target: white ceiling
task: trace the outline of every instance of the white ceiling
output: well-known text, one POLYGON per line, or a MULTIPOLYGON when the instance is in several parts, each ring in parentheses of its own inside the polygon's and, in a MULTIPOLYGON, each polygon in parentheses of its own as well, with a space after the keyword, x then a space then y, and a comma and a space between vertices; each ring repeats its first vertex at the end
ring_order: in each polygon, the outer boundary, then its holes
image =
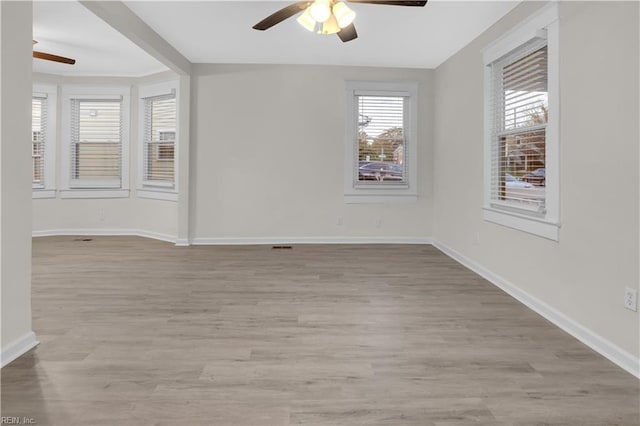
POLYGON ((33 59, 33 71, 52 74, 74 76, 143 76, 166 70, 167 68, 107 24, 79 3, 74 1, 42 1, 33 3, 33 38, 39 42, 34 46, 34 50, 75 58, 77 61, 75 65, 62 64, 38 59, 33 59))
MULTIPOLYGON (((357 13, 355 23, 360 38, 343 44, 336 35, 324 36, 311 33, 299 26, 294 17, 264 32, 251 29, 254 24, 292 2, 272 1, 211 1, 125 1, 128 7, 192 63, 229 63, 355 65, 424 68, 435 68, 475 38, 519 3, 519 1, 467 1, 431 0, 424 8, 361 4, 349 4, 357 13)), ((143 75, 167 69, 78 3, 72 2, 35 2, 34 7, 34 38, 40 41, 36 48, 47 52, 76 58, 78 62, 74 67, 34 59, 34 71, 68 75, 143 75)))

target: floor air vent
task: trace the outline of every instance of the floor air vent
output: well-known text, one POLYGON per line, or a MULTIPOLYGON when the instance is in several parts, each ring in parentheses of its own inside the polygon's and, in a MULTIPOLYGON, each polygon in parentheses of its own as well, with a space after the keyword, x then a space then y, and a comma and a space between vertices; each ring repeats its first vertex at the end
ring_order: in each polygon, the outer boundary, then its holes
POLYGON ((72 241, 82 242, 86 242, 93 241, 93 239, 91 238, 77 238, 72 241))
POLYGON ((276 245, 272 246, 272 249, 292 249, 292 246, 288 245, 276 245))

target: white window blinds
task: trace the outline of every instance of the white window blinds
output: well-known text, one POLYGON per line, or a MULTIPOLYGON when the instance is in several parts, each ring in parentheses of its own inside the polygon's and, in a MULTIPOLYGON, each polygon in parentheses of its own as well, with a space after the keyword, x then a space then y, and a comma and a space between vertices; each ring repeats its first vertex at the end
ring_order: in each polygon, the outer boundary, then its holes
POLYGON ((122 165, 122 121, 121 100, 101 100, 71 99, 71 180, 70 187, 75 188, 120 188, 122 183, 121 169, 122 165))
POLYGON ((358 168, 357 184, 384 184, 388 185, 405 184, 407 180, 406 165, 405 134, 405 117, 407 97, 403 96, 391 96, 356 94, 358 130, 358 144, 357 148, 358 168))
POLYGON ((45 176, 44 172, 45 168, 45 140, 47 120, 47 100, 46 96, 32 96, 32 136, 31 140, 32 148, 32 188, 44 188, 45 184, 45 176))
POLYGON ((175 180, 175 155, 176 123, 177 119, 175 94, 144 99, 145 106, 144 111, 145 115, 144 120, 143 177, 143 184, 150 185, 173 187, 175 180))
POLYGON ((548 118, 548 74, 546 40, 537 38, 491 64, 491 88, 492 122, 491 145, 491 204, 529 210, 544 213, 546 194, 545 195, 546 130, 548 118))

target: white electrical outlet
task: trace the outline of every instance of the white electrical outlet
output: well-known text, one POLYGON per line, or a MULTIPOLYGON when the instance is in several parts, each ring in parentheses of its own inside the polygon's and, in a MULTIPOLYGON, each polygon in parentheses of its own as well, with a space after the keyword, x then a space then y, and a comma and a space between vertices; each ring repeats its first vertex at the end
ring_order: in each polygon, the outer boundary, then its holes
POLYGON ((625 290, 624 305, 624 307, 628 309, 633 311, 637 311, 637 290, 633 289, 627 287, 625 290))

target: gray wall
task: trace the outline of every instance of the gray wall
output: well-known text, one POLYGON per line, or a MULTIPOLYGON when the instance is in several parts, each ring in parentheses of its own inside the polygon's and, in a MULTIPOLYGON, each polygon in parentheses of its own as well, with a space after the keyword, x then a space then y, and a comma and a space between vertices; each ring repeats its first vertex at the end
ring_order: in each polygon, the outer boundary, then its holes
POLYGON ((17 354, 29 348, 35 342, 31 329, 31 310, 30 300, 31 285, 31 171, 30 146, 24 142, 24 135, 29 134, 31 127, 30 103, 31 93, 31 68, 32 6, 30 2, 0 2, 0 100, 0 231, 1 339, 3 364, 10 352, 17 354))
POLYGON ((431 177, 432 161, 432 70, 383 69, 354 67, 224 65, 197 65, 195 69, 192 132, 195 143, 192 147, 192 180, 193 236, 197 238, 263 238, 390 237, 427 237, 431 235, 433 197, 431 177), (418 129, 419 141, 418 202, 413 204, 385 204, 347 205, 343 202, 345 97, 345 83, 347 79, 360 80, 419 81, 418 129))
POLYGON ((638 80, 638 2, 562 2, 560 10, 560 95, 561 109, 560 208, 561 219, 560 242, 555 242, 487 222, 482 220, 483 172, 483 70, 481 50, 541 5, 527 2, 521 5, 435 71, 435 191, 434 237, 440 242, 558 311, 565 317, 637 358, 639 353, 639 314, 623 309, 624 287, 638 288, 639 185, 638 80))

